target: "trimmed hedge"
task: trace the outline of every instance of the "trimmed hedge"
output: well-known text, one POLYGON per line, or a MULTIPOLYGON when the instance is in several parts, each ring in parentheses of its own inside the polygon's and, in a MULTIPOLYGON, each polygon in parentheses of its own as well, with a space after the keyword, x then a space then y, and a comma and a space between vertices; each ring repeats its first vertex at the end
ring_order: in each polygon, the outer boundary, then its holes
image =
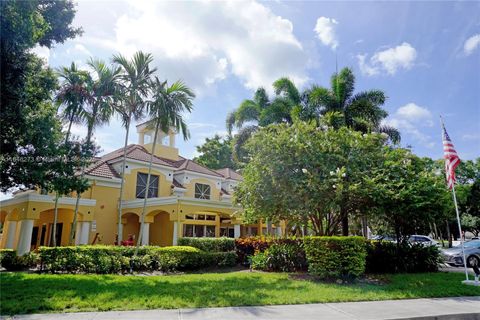
POLYGON ((229 252, 235 250, 235 239, 226 237, 214 238, 200 238, 188 237, 178 238, 178 246, 190 246, 208 252, 229 252))
POLYGON ((438 271, 438 266, 441 261, 440 250, 435 246, 424 246, 420 244, 416 244, 412 245, 408 243, 399 244, 386 241, 368 241, 367 246, 366 272, 371 273, 408 273, 431 272, 438 271))
POLYGON ((16 251, 11 249, 0 249, 0 266, 4 268, 9 271, 14 271, 27 270, 36 267, 38 262, 38 255, 34 252, 29 252, 22 256, 17 256, 16 251))
POLYGON ((341 279, 349 281, 359 277, 365 272, 365 268, 367 252, 366 248, 365 239, 361 237, 304 237, 305 252, 308 264, 308 272, 323 279, 341 279))
POLYGON ((39 252, 42 271, 76 273, 76 272, 105 274, 110 273, 125 273, 131 270, 136 271, 159 271, 168 272, 172 271, 193 270, 211 267, 222 267, 233 266, 236 260, 236 256, 234 252, 205 252, 199 249, 185 246, 163 247, 153 247, 147 246, 139 248, 138 255, 134 257, 135 247, 103 246, 76 246, 74 247, 43 247, 39 248, 39 252))
POLYGON ((278 239, 271 243, 269 247, 262 252, 257 252, 251 259, 251 265, 253 269, 268 271, 295 272, 296 271, 305 270, 307 265, 305 254, 303 241, 294 239, 278 239))

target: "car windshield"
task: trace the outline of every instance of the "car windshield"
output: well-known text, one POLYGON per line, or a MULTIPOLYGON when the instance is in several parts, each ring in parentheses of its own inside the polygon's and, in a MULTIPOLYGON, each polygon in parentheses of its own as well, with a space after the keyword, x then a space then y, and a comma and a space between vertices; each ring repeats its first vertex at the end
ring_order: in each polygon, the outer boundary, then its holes
MULTIPOLYGON (((480 248, 480 240, 472 240, 474 241, 469 241, 464 243, 464 247, 467 248, 480 248)), ((456 246, 460 248, 462 246, 460 245, 456 246)))

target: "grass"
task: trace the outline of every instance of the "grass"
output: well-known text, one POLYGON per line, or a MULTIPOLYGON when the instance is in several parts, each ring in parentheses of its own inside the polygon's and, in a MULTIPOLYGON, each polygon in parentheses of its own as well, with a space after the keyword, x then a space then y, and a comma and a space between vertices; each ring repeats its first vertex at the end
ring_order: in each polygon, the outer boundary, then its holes
POLYGON ((0 273, 0 313, 5 315, 32 313, 93 311, 171 308, 238 306, 332 302, 458 296, 467 296, 480 295, 480 288, 462 285, 463 273, 402 274, 386 276, 386 284, 374 284, 362 283, 347 285, 324 283, 295 279, 284 273, 230 272, 232 273, 217 273, 157 276, 84 275, 45 275, 22 273, 0 273))

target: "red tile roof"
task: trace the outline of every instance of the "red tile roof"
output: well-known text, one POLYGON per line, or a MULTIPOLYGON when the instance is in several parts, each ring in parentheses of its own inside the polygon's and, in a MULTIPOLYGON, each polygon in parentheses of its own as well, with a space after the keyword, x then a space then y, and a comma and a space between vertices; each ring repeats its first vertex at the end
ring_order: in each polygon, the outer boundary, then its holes
POLYGON ((221 174, 224 178, 229 179, 241 181, 243 180, 243 177, 237 172, 232 169, 228 168, 224 168, 222 169, 214 170, 218 173, 221 174))

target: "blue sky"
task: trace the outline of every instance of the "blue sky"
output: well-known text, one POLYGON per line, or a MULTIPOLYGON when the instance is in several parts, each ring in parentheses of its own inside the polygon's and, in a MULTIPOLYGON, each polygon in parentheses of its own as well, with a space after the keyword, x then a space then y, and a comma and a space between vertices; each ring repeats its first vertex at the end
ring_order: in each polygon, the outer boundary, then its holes
MULTIPOLYGON (((197 92, 194 112, 187 117, 192 136, 190 141, 177 143, 182 155, 189 157, 195 156, 195 146, 214 133, 224 134, 226 113, 237 107, 242 100, 251 97, 256 87, 263 86, 269 89, 272 82, 279 77, 288 76, 303 88, 314 83, 328 87, 330 75, 335 71, 336 56, 340 68, 346 66, 354 70, 357 80, 357 90, 378 89, 384 90, 389 98, 385 106, 390 115, 386 122, 401 129, 403 146, 410 145, 417 155, 442 158, 441 134, 438 115, 444 115, 447 129, 462 159, 472 159, 480 156, 480 2, 254 2, 203 2, 79 1, 74 25, 83 27, 84 35, 52 49, 36 48, 35 52, 46 58, 52 67, 67 65, 74 61, 83 66, 90 55, 107 60, 118 51, 128 56, 138 50, 153 53, 159 77, 171 81, 182 79, 197 92)), ((96 137, 105 152, 122 147, 124 132, 118 120, 113 120, 110 125, 97 130, 96 137)), ((77 126, 73 132, 83 136, 86 130, 77 126)), ((136 143, 137 137, 134 129, 129 141, 136 143)))

